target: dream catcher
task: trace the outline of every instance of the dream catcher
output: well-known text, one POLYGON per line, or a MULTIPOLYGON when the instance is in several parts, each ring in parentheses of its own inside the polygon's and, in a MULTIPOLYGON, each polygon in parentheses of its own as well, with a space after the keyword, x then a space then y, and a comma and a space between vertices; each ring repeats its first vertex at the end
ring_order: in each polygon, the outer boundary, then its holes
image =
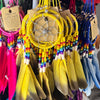
MULTIPOLYGON (((19 29, 16 31, 5 31, 4 21, 2 17, 2 10, 5 9, 5 8, 3 8, 1 9, 0 18, 0 55, 1 53, 0 57, 1 61, 0 59, 1 70, 0 77, 1 75, 0 80, 0 93, 3 92, 4 94, 5 90, 6 86, 7 88, 7 82, 8 84, 8 88, 9 100, 11 100, 12 99, 15 92, 17 79, 17 75, 16 60, 16 41, 19 33, 19 29)), ((13 5, 7 8, 6 9, 10 9, 8 10, 10 14, 11 13, 13 13, 10 11, 14 11, 11 9, 14 7, 12 7, 14 5, 14 1, 10 0, 9 3, 11 5, 13 5)), ((22 21, 24 14, 23 16, 23 11, 20 10, 20 18, 22 21)), ((16 6, 18 4, 16 0, 15 4, 16 2, 16 6)))
POLYGON ((88 97, 91 93, 91 89, 94 87, 94 83, 98 88, 100 88, 99 85, 100 87, 99 83, 99 79, 98 75, 100 75, 96 73, 98 73, 97 70, 97 68, 99 72, 98 62, 97 62, 98 60, 97 60, 96 56, 95 57, 93 53, 95 49, 95 45, 94 44, 96 39, 92 40, 91 35, 92 28, 91 25, 91 21, 95 18, 94 15, 94 0, 92 0, 92 11, 91 8, 91 0, 87 0, 85 5, 84 6, 82 13, 83 16, 79 17, 83 20, 79 20, 80 30, 79 42, 79 46, 78 46, 80 54, 82 59, 81 60, 83 67, 85 75, 88 85, 88 87, 87 88, 83 90, 86 94, 88 97), (95 65, 94 62, 96 59, 97 61, 96 60, 95 65), (85 18, 82 17, 84 16, 85 18))

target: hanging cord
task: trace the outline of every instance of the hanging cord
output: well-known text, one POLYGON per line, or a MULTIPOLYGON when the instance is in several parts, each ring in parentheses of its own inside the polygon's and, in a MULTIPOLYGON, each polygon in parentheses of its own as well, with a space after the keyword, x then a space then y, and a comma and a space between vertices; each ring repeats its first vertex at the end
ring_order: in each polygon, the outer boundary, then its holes
POLYGON ((94 14, 95 13, 94 10, 94 0, 92 0, 92 13, 94 14))

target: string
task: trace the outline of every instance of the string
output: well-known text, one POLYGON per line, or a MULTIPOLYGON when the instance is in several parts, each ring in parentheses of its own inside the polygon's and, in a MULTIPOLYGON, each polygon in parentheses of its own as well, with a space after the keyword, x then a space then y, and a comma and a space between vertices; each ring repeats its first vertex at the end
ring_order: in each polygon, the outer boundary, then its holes
POLYGON ((56 8, 57 6, 57 0, 56 1, 56 8))
POLYGON ((61 9, 61 7, 60 0, 58 0, 60 11, 61 9))
POLYGON ((54 0, 52 1, 53 3, 53 8, 55 5, 54 4, 54 0))
POLYGON ((89 6, 89 13, 91 13, 91 0, 89 0, 89 4, 88 2, 89 6))
POLYGON ((85 14, 88 8, 88 0, 86 0, 86 3, 85 12, 85 14))
POLYGON ((94 0, 92 0, 92 13, 94 13, 94 0))

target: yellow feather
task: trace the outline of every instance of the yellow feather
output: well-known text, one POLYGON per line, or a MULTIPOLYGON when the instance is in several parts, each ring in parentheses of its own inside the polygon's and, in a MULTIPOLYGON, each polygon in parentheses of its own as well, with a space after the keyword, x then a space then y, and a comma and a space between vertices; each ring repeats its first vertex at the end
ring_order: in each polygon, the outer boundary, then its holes
POLYGON ((64 60, 60 60, 60 67, 59 65, 60 69, 60 77, 59 75, 60 83, 60 87, 61 85, 60 91, 62 94, 66 96, 67 94, 68 96, 68 82, 66 73, 65 69, 66 65, 64 64, 64 60))
POLYGON ((86 80, 83 69, 80 59, 80 57, 77 51, 73 51, 71 57, 72 57, 75 68, 75 70, 77 77, 79 88, 84 89, 87 87, 87 83, 86 80))
POLYGON ((60 76, 59 78, 60 72, 60 66, 59 68, 60 63, 60 59, 56 60, 53 60, 52 64, 53 68, 53 71, 55 84, 58 90, 61 88, 59 80, 60 76))
POLYGON ((29 74, 30 77, 28 89, 29 95, 27 96, 27 100, 33 99, 34 100, 39 100, 39 98, 37 94, 36 87, 35 88, 34 78, 32 72, 30 64, 29 66, 28 66, 30 71, 29 74))
POLYGON ((73 62, 69 55, 66 55, 66 63, 67 65, 66 70, 68 77, 69 83, 71 90, 78 90, 79 86, 78 88, 78 83, 75 71, 73 62))
POLYGON ((26 100, 28 92, 28 89, 30 77, 30 71, 28 65, 26 65, 26 68, 24 77, 21 90, 21 98, 22 100, 26 100))
POLYGON ((68 93, 68 82, 66 72, 66 68, 65 70, 66 64, 65 65, 64 60, 61 59, 61 61, 59 58, 58 60, 54 60, 53 63, 53 70, 54 76, 55 84, 57 88, 63 95, 67 95, 68 93))
POLYGON ((43 76, 43 88, 47 96, 47 99, 45 100, 52 100, 52 98, 49 85, 48 79, 44 71, 43 76))
POLYGON ((20 97, 22 85, 25 73, 26 69, 26 66, 24 62, 24 58, 21 63, 21 65, 18 77, 16 88, 16 100, 20 100, 20 97))
POLYGON ((30 65, 29 67, 31 71, 32 75, 32 76, 34 80, 34 83, 37 93, 41 99, 46 99, 46 95, 45 94, 38 81, 36 78, 36 77, 30 65))
POLYGON ((45 73, 48 79, 49 85, 51 92, 52 94, 54 91, 55 86, 54 83, 54 78, 52 70, 50 68, 51 66, 47 67, 46 66, 46 70, 45 73))
POLYGON ((38 79, 41 87, 43 88, 43 72, 39 72, 39 76, 38 79))

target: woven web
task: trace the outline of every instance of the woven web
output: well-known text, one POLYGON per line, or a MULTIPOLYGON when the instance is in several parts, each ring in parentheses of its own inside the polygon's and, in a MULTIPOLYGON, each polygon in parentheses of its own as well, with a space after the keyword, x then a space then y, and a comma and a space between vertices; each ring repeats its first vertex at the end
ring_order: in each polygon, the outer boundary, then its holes
POLYGON ((34 36, 36 37, 31 37, 35 39, 35 41, 37 41, 39 43, 45 44, 43 43, 46 42, 44 43, 49 42, 49 45, 51 42, 51 45, 56 41, 59 34, 58 27, 58 26, 55 20, 54 20, 49 17, 45 17, 43 16, 39 18, 33 23, 33 31, 32 29, 33 32, 31 35, 34 33, 34 36))

